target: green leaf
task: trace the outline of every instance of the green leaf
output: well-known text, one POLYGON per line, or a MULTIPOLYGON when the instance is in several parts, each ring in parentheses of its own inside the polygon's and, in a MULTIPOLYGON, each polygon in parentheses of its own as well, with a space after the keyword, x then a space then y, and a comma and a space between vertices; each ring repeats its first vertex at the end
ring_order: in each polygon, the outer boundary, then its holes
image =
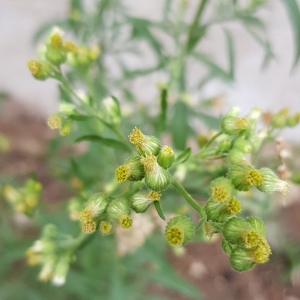
POLYGON ((107 138, 102 137, 97 135, 86 135, 76 139, 75 142, 78 143, 84 141, 88 141, 101 143, 103 145, 113 148, 117 150, 125 151, 129 151, 129 150, 123 143, 113 139, 107 138))
POLYGON ((204 35, 206 32, 207 27, 205 26, 201 26, 192 31, 192 32, 187 43, 187 51, 188 53, 192 51, 200 40, 204 35))
POLYGON ((163 19, 165 23, 168 20, 168 16, 171 9, 172 0, 165 0, 164 8, 163 13, 163 19))
POLYGON ((297 64, 299 60, 300 56, 300 16, 299 5, 298 5, 296 0, 282 0, 282 1, 285 6, 287 10, 294 33, 295 47, 296 52, 295 53, 295 57, 293 66, 294 68, 297 64))
POLYGON ((167 100, 168 93, 167 89, 162 89, 161 92, 160 101, 161 99, 160 104, 161 112, 159 116, 157 128, 157 135, 159 135, 164 131, 166 127, 167 109, 168 105, 167 100))
POLYGON ((162 220, 165 220, 165 217, 162 210, 160 205, 160 201, 154 201, 154 205, 156 210, 158 214, 162 220))
POLYGON ((174 164, 175 165, 180 164, 186 162, 189 158, 191 154, 191 148, 188 148, 184 150, 180 155, 176 157, 174 164))
POLYGON ((233 79, 232 75, 228 72, 225 71, 220 67, 216 64, 209 58, 205 55, 201 53, 193 53, 192 56, 196 59, 201 62, 210 70, 211 74, 227 82, 233 81, 233 79))
POLYGON ((72 103, 72 99, 69 93, 64 87, 63 85, 59 85, 59 95, 61 100, 67 103, 72 103))
POLYGON ((174 111, 173 116, 171 122, 171 128, 172 138, 173 144, 176 149, 182 150, 186 148, 186 143, 188 136, 189 132, 188 117, 188 109, 187 105, 183 102, 182 101, 178 101, 178 102, 174 104, 174 111))
POLYGON ((71 120, 81 122, 81 121, 85 121, 95 118, 94 116, 83 115, 79 114, 73 114, 68 116, 71 120))
POLYGON ((234 79, 234 63, 235 65, 234 56, 234 52, 233 39, 229 31, 225 30, 224 32, 225 34, 227 46, 228 59, 229 65, 229 69, 228 73, 229 73, 232 79, 234 79))

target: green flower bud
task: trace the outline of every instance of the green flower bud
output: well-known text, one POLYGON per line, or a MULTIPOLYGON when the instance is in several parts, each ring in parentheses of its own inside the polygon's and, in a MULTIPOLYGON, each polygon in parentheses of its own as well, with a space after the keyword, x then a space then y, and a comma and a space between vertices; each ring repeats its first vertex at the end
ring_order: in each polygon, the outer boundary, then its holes
POLYGON ((65 284, 66 278, 69 268, 69 260, 67 257, 63 257, 59 259, 55 267, 54 271, 54 275, 51 281, 56 286, 61 286, 65 284))
POLYGON ((232 251, 230 255, 230 264, 233 269, 239 272, 243 272, 252 269, 255 264, 255 263, 251 257, 251 254, 249 250, 245 250, 238 248, 232 251))
POLYGON ((263 242, 265 242, 265 233, 266 235, 265 227, 262 221, 254 217, 243 219, 235 217, 227 221, 223 228, 223 233, 224 237, 227 241, 231 243, 247 249, 254 249, 258 246, 263 242))
POLYGON ((268 168, 263 168, 258 171, 261 173, 262 177, 262 183, 257 186, 257 187, 260 191, 268 193, 275 192, 279 192, 285 195, 288 191, 289 187, 289 185, 286 181, 280 180, 272 170, 268 168))
POLYGON ((299 119, 297 114, 293 114, 295 115, 289 116, 287 117, 286 121, 286 125, 289 127, 293 127, 295 126, 299 123, 299 119))
POLYGON ((225 253, 230 254, 231 254, 232 250, 232 245, 223 238, 222 239, 222 249, 225 253))
POLYGON ((230 149, 231 146, 231 142, 228 138, 224 138, 224 139, 220 141, 217 147, 217 151, 218 153, 221 152, 225 152, 230 149))
POLYGON ((271 119, 271 126, 274 128, 284 128, 287 124, 287 115, 284 113, 280 113, 280 112, 278 113, 273 115, 271 119))
POLYGON ((62 63, 66 61, 67 56, 67 52, 63 45, 62 36, 61 38, 61 33, 57 32, 54 32, 50 37, 49 41, 47 45, 46 56, 47 60, 52 63, 59 66, 62 63))
POLYGON ((141 162, 144 166, 145 174, 146 172, 145 178, 145 182, 150 189, 154 191, 161 191, 165 189, 169 186, 170 182, 170 176, 169 172, 161 167, 157 162, 157 158, 153 155, 148 155, 146 156, 141 158, 141 162))
POLYGON ((252 146, 250 142, 246 140, 239 138, 235 140, 234 144, 234 148, 241 151, 242 152, 246 153, 250 153, 252 150, 252 146))
POLYGON ((104 116, 108 119, 109 123, 116 125, 119 125, 121 122, 121 113, 119 104, 117 100, 113 97, 108 97, 110 98, 107 98, 102 101, 102 106, 103 104, 105 114, 104 116))
POLYGON ((52 129, 62 129, 64 121, 64 119, 63 115, 59 113, 56 113, 54 114, 49 117, 47 122, 49 127, 52 129))
POLYGON ((95 221, 99 216, 105 212, 108 206, 109 201, 109 197, 107 194, 103 193, 96 193, 91 196, 88 201, 87 205, 85 209, 81 211, 80 216, 80 221, 82 222, 86 222, 91 220, 95 221))
POLYGON ((246 191, 250 190, 251 186, 254 185, 258 186, 258 185, 262 184, 263 180, 263 177, 260 171, 257 170, 248 165, 242 164, 237 164, 239 165, 235 165, 230 168, 228 174, 228 178, 231 179, 232 183, 237 190, 242 191, 246 191))
POLYGON ((224 177, 219 177, 211 182, 210 185, 210 198, 218 202, 223 202, 229 200, 232 196, 232 195, 234 188, 230 180, 224 177))
POLYGON ((234 135, 238 134, 242 131, 246 130, 248 128, 249 122, 247 118, 241 118, 229 116, 226 116, 221 119, 221 128, 223 132, 229 135, 234 135))
POLYGON ((241 211, 241 202, 233 197, 228 201, 226 202, 217 202, 211 199, 207 201, 204 207, 206 215, 207 215, 207 219, 216 222, 223 222, 241 211))
POLYGON ((69 135, 71 133, 73 125, 73 122, 70 120, 64 120, 62 127, 60 130, 60 135, 65 136, 69 135))
POLYGON ((126 229, 131 227, 132 223, 132 221, 129 215, 130 211, 130 207, 128 201, 124 198, 120 198, 112 201, 108 206, 107 210, 107 214, 109 218, 118 220, 121 226, 121 227, 126 229))
POLYGON ((30 70, 34 78, 35 78, 42 81, 50 77, 51 75, 52 70, 51 66, 47 63, 45 62, 41 62, 34 60, 29 60, 27 64, 28 69, 30 70))
POLYGON ((158 155, 159 152, 161 148, 161 144, 159 140, 156 138, 157 137, 144 135, 139 129, 135 127, 129 136, 129 140, 136 148, 137 152, 141 155, 148 155, 153 154, 154 156, 158 155))
POLYGON ((233 149, 228 152, 228 156, 227 157, 229 162, 234 165, 237 164, 248 164, 248 163, 245 159, 245 152, 243 152, 238 149, 233 149))
POLYGON ((218 230, 217 230, 212 226, 210 222, 205 222, 203 226, 204 231, 206 236, 210 239, 215 233, 218 233, 218 230))
POLYGON ((171 167, 175 159, 174 151, 168 146, 166 145, 167 146, 163 146, 158 155, 157 160, 158 164, 165 169, 167 169, 171 167))
POLYGON ((116 170, 115 173, 115 177, 117 181, 121 183, 127 180, 132 181, 138 181, 143 179, 145 175, 144 167, 140 160, 140 156, 133 156, 135 157, 131 157, 125 161, 124 165, 119 166, 116 170))
POLYGON ((245 131, 246 136, 249 138, 254 135, 254 134, 256 130, 257 120, 255 119, 251 119, 247 118, 248 122, 248 125, 245 131))
POLYGON ((173 246, 179 246, 183 244, 185 244, 192 240, 195 231, 194 226, 190 219, 184 216, 178 216, 171 219, 170 220, 167 225, 165 231, 166 240, 173 246))
POLYGON ((233 117, 238 117, 240 110, 240 108, 236 106, 233 107, 226 113, 224 117, 230 116, 233 117))
POLYGON ((146 211, 153 202, 153 201, 157 201, 160 199, 161 195, 159 192, 156 192, 152 191, 146 195, 142 194, 139 193, 134 195, 131 199, 131 207, 134 211, 138 213, 142 213, 146 211))

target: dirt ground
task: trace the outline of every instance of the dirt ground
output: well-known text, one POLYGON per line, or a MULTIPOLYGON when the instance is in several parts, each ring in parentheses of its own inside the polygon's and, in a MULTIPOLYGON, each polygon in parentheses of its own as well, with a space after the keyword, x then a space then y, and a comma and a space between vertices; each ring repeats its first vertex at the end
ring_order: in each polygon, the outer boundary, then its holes
MULTIPOLYGON (((173 252, 168 252, 168 257, 179 273, 202 290, 205 295, 203 299, 210 300, 254 300, 295 300, 300 299, 300 269, 287 273, 291 266, 290 260, 287 254, 282 251, 274 250, 269 262, 263 265, 256 266, 253 270, 240 274, 234 271, 230 267, 227 255, 222 252, 219 237, 208 243, 194 243, 187 245, 185 255, 178 257, 173 252), (283 280, 283 274, 291 274, 290 278, 283 280)), ((63 198, 65 191, 61 182, 48 176, 48 168, 45 156, 48 141, 55 135, 46 125, 45 120, 37 118, 33 113, 22 108, 12 100, 1 105, 0 120, 0 132, 8 137, 11 143, 11 151, 3 155, 0 161, 0 172, 10 176, 26 177, 31 171, 37 172, 37 176, 44 188, 43 201, 52 201, 63 198)), ((300 248, 300 200, 281 208, 280 218, 279 218, 289 240, 300 248)), ((175 300, 189 300, 155 284, 150 284, 148 290, 151 295, 163 295, 175 300)))

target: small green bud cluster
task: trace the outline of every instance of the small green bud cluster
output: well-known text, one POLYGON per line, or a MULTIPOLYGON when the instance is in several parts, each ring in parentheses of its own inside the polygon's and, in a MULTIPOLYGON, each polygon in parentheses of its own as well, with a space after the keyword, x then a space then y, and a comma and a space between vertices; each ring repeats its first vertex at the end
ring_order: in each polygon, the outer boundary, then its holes
POLYGON ((73 121, 67 117, 66 117, 61 113, 55 113, 49 117, 47 122, 49 127, 54 130, 56 129, 59 130, 60 134, 60 135, 64 136, 69 135, 72 131, 73 125, 73 121))
POLYGON ((55 285, 64 285, 69 268, 70 262, 74 259, 71 247, 64 246, 74 244, 73 238, 62 234, 58 233, 56 226, 51 224, 47 224, 44 228, 42 235, 40 239, 35 241, 33 245, 27 250, 26 255, 27 262, 30 266, 41 265, 41 270, 39 274, 39 279, 42 281, 51 281, 55 285))
POLYGON ((223 250, 229 254, 231 266, 237 271, 242 272, 251 269, 256 264, 261 264, 267 262, 271 253, 271 249, 266 240, 266 230, 264 224, 259 218, 251 217, 244 219, 238 217, 234 217, 227 221, 223 227, 222 231, 223 235, 223 250))
POLYGON ((115 172, 115 176, 118 182, 123 182, 127 180, 132 181, 139 181, 143 179, 150 190, 157 192, 165 190, 170 185, 170 175, 168 170, 172 165, 175 159, 174 152, 169 146, 165 146, 161 147, 161 143, 156 137, 144 135, 138 128, 134 128, 129 136, 129 140, 135 147, 139 155, 127 159, 124 164, 118 167, 115 172))
POLYGON ((81 224, 81 228, 83 233, 89 234, 94 233, 98 228, 101 233, 105 235, 111 233, 113 226, 113 224, 116 220, 122 228, 127 229, 132 226, 132 220, 130 216, 130 205, 129 201, 125 198, 117 198, 112 200, 107 194, 103 193, 96 193, 90 197, 84 209, 80 212, 79 216, 79 220, 81 224))
POLYGON ((300 120, 300 113, 295 113, 291 115, 289 115, 289 110, 286 108, 284 108, 277 113, 272 115, 271 118, 270 123, 273 128, 277 128, 281 129, 285 127, 294 127, 299 124, 300 120))
POLYGON ((80 68, 81 71, 87 71, 93 64, 98 58, 101 52, 99 46, 93 46, 89 48, 85 46, 77 46, 74 42, 70 41, 63 42, 63 34, 62 30, 56 27, 53 30, 47 39, 45 45, 45 49, 42 54, 41 59, 37 60, 29 60, 27 64, 28 68, 32 74, 35 78, 42 81, 48 78, 54 78, 56 74, 60 72, 59 68, 63 63, 68 62, 71 66, 80 68))
POLYGON ((40 202, 42 190, 42 185, 34 179, 30 179, 20 188, 15 188, 12 186, 5 186, 2 190, 3 197, 12 205, 15 210, 24 214, 28 216, 33 216, 37 209, 40 202))

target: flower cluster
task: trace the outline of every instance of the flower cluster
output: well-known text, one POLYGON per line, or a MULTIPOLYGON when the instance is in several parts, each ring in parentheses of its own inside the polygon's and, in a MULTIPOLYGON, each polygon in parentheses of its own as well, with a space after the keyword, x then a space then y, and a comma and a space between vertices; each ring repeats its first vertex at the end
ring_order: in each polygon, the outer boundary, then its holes
POLYGON ((39 279, 42 281, 50 281, 55 285, 63 285, 65 282, 69 267, 70 262, 74 259, 73 256, 72 245, 76 246, 76 241, 72 237, 63 235, 58 232, 56 227, 52 224, 48 224, 44 229, 42 235, 40 239, 35 241, 32 247, 29 248, 26 253, 27 263, 32 266, 41 265, 41 270, 39 274, 39 279))
POLYGON ((28 216, 32 216, 35 212, 40 202, 41 195, 42 191, 42 185, 34 179, 29 179, 22 187, 17 189, 12 186, 4 186, 2 193, 5 199, 12 205, 15 210, 24 214, 28 216))

